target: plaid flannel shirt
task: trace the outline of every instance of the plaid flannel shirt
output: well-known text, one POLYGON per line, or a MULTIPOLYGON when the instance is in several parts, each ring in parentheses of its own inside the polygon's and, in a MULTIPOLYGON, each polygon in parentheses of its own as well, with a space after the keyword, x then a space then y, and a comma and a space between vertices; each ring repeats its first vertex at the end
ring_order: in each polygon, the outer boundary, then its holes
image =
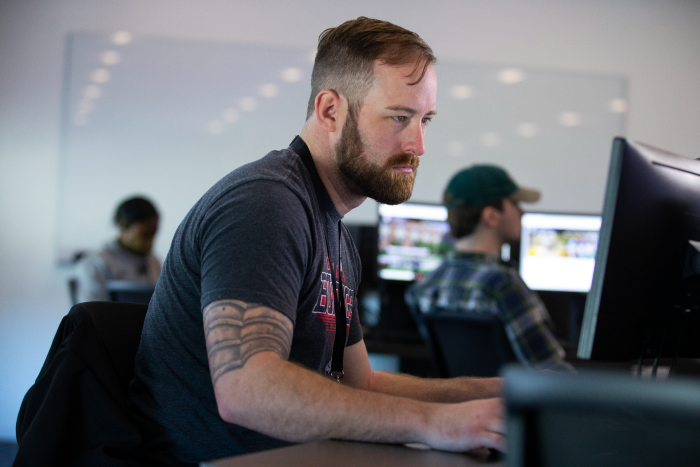
POLYGON ((534 369, 547 369, 571 371, 573 367, 565 361, 565 352, 553 333, 553 324, 550 316, 538 295, 527 287, 515 269, 495 256, 481 253, 465 253, 455 252, 423 280, 416 283, 406 291, 406 301, 419 315, 429 313, 438 306, 443 311, 473 313, 490 313, 498 316, 502 322, 516 357, 523 364, 534 369))

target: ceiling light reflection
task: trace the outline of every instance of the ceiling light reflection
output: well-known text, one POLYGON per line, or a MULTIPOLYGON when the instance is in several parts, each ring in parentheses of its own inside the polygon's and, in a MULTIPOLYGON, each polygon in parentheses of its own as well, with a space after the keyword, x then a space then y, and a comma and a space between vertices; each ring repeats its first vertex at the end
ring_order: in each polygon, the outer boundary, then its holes
POLYGON ((290 67, 284 69, 282 73, 282 77, 284 81, 289 82, 297 82, 301 80, 303 73, 301 69, 297 67, 290 67))
POLYGON ((120 60, 120 55, 117 51, 113 50, 109 50, 102 53, 100 57, 100 61, 105 65, 110 66, 116 65, 120 60))
POLYGON ((498 72, 497 77, 498 81, 504 84, 515 84, 520 82, 524 80, 525 76, 523 70, 516 68, 512 68, 508 69, 504 69, 498 72))
POLYGON ((240 99, 239 104, 239 108, 244 111, 248 112, 253 111, 257 108, 257 102, 255 98, 247 96, 240 99))
POLYGON ((100 86, 99 86, 95 84, 91 84, 91 85, 86 86, 83 91, 83 97, 87 99, 95 99, 99 98, 102 94, 102 90, 101 90, 100 86))
POLYGON ((103 68, 101 68, 93 71, 90 76, 92 81, 96 83, 101 83, 99 84, 106 83, 110 78, 110 73, 107 69, 103 68))
POLYGON ((131 42, 133 38, 131 33, 127 31, 118 31, 111 36, 111 40, 113 44, 118 45, 125 45, 131 42))
POLYGON ((611 112, 620 114, 627 112, 628 108, 627 100, 620 98, 616 99, 612 99, 609 103, 609 108, 611 112))
POLYGON ((83 99, 78 105, 77 108, 77 112, 80 114, 87 114, 91 112, 93 110, 94 106, 92 101, 87 99, 83 99))
POLYGON ((562 112, 559 117, 559 122, 562 126, 569 127, 573 127, 577 126, 581 124, 582 119, 580 114, 576 112, 562 112))
POLYGON ((473 97, 473 90, 470 86, 466 85, 456 85, 451 88, 450 92, 452 97, 456 99, 467 99, 473 97))
POLYGON ((222 117, 224 122, 227 123, 231 124, 235 123, 239 120, 240 116, 239 112, 234 108, 227 108, 223 113, 222 117))
POLYGON ((523 122, 525 123, 519 123, 516 127, 516 133, 520 136, 526 138, 530 138, 536 136, 539 132, 538 126, 533 123, 523 122))
POLYGON ((260 95, 267 98, 271 98, 277 96, 279 92, 279 88, 276 84, 272 83, 267 83, 260 86, 259 91, 260 95))
POLYGON ((498 133, 494 132, 485 132, 481 138, 481 142, 484 146, 489 147, 494 147, 500 145, 500 137, 498 133))

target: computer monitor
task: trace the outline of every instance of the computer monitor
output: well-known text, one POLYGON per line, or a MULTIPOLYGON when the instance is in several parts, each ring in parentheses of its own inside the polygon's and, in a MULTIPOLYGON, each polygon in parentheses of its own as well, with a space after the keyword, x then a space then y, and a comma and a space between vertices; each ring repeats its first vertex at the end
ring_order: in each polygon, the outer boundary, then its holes
POLYGON ((639 143, 616 137, 613 146, 605 196, 602 225, 591 290, 587 297, 577 356, 584 359, 628 361, 637 358, 652 357, 700 357, 700 318, 700 255, 700 161, 692 160, 639 143))
POLYGON ((449 234, 449 226, 447 222, 447 209, 443 206, 419 203, 405 203, 398 205, 379 205, 378 248, 378 274, 381 279, 403 281, 419 280, 439 266, 443 260, 445 253, 453 248, 454 243, 449 234))
POLYGON ((541 291, 576 292, 589 292, 592 281, 601 220, 601 216, 573 214, 527 213, 522 216, 522 230, 520 250, 519 273, 530 289, 541 291))

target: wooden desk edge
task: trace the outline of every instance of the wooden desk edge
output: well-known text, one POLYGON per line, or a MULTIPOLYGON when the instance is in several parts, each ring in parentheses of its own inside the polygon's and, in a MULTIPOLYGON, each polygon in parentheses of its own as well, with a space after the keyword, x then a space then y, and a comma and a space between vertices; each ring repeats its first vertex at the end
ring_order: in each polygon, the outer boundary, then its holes
POLYGON ((488 465, 495 467, 505 467, 505 462, 490 459, 482 460, 470 455, 461 453, 451 453, 433 450, 418 450, 399 445, 345 441, 327 440, 265 451, 199 463, 201 467, 242 467, 279 466, 292 467, 323 466, 346 467, 360 465, 364 467, 394 465, 405 467, 467 467, 488 465))

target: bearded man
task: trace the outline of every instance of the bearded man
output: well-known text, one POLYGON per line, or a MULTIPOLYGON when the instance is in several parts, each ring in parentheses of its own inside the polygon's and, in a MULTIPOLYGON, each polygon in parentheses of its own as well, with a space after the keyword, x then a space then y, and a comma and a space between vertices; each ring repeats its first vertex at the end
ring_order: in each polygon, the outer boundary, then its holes
POLYGON ((421 442, 438 449, 465 451, 483 447, 504 449, 500 380, 492 379, 427 380, 372 371, 362 337, 355 297, 360 278, 359 256, 341 218, 369 197, 383 203, 398 204, 410 197, 424 143, 425 127, 436 113, 436 77, 432 50, 417 34, 387 22, 362 17, 321 33, 314 68, 306 124, 287 150, 275 151, 230 173, 210 189, 191 210, 178 228, 147 314, 130 392, 132 406, 144 423, 147 448, 154 462, 187 464, 303 442, 330 438, 395 443, 421 442))

